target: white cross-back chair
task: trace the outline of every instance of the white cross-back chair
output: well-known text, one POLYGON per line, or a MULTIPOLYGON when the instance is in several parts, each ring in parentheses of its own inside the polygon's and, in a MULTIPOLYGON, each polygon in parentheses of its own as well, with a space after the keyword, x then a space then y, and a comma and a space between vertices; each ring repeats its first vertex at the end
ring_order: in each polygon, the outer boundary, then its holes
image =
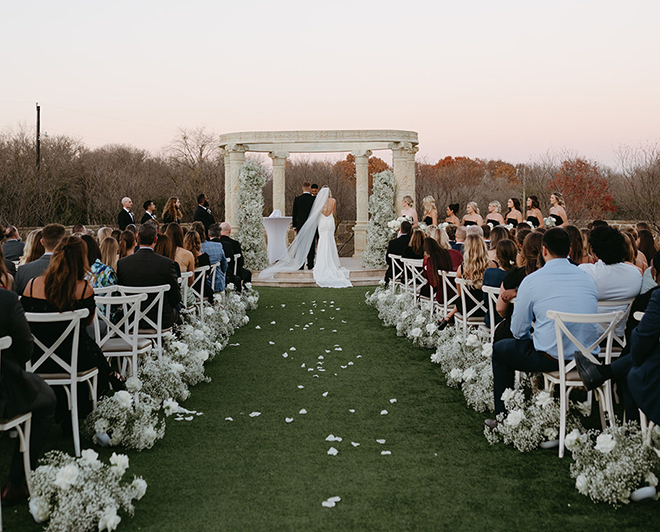
POLYGON ((488 286, 484 285, 481 290, 486 294, 488 299, 488 310, 489 320, 490 324, 488 328, 490 333, 490 337, 491 343, 493 343, 496 326, 496 319, 498 315, 496 310, 496 306, 500 291, 500 287, 488 286))
POLYGON ((628 319, 634 301, 634 297, 629 299, 621 300, 599 300, 598 303, 599 312, 603 310, 606 312, 612 312, 620 309, 623 313, 619 322, 615 325, 612 350, 612 356, 619 356, 627 344, 627 339, 625 335, 625 325, 628 319), (616 329, 620 329, 620 335, 619 333, 616 329), (621 309, 625 306, 624 310, 621 309))
POLYGON ((392 266, 392 277, 390 281, 390 284, 392 292, 396 292, 396 288, 403 285, 404 266, 403 264, 401 255, 390 254, 390 258, 392 266))
POLYGON ((126 376, 128 367, 131 375, 136 375, 138 367, 138 356, 147 352, 152 348, 152 339, 139 338, 139 324, 144 315, 141 309, 141 303, 147 300, 147 294, 143 293, 129 296, 120 296, 100 295, 94 296, 97 307, 94 319, 94 329, 96 342, 102 349, 104 356, 109 359, 115 358, 119 360, 120 371, 122 375, 126 376), (113 309, 122 308, 121 317, 117 323, 112 322, 113 309))
POLYGON ((457 287, 460 287, 460 295, 462 310, 455 314, 455 319, 460 320, 462 324, 464 335, 467 335, 467 330, 468 326, 479 326, 484 324, 484 316, 488 309, 482 298, 475 296, 469 288, 467 281, 464 278, 455 278, 457 287), (468 301, 472 303, 472 308, 466 311, 468 301), (478 316, 479 313, 484 313, 480 316, 478 316))
POLYGON ((456 304, 460 296, 459 295, 456 286, 456 272, 451 271, 439 270, 439 274, 441 275, 443 296, 443 315, 446 316, 456 304))
POLYGON ((210 283, 213 290, 215 293, 216 280, 218 268, 219 268, 221 264, 222 263, 218 262, 210 266, 209 275, 210 283))
POLYGON ((206 279, 206 275, 210 268, 210 266, 200 266, 194 270, 194 278, 193 283, 190 287, 195 299, 195 306, 200 319, 203 324, 204 320, 204 303, 206 279))
POLYGON ((238 266, 238 258, 239 260, 242 256, 243 255, 239 253, 235 253, 234 256, 233 272, 235 276, 237 276, 238 266))
POLYGON ((63 386, 65 390, 71 415, 75 454, 80 457, 80 443, 78 413, 78 383, 87 383, 95 411, 96 407, 98 372, 98 367, 78 372, 78 352, 81 322, 89 313, 88 309, 79 309, 79 310, 57 313, 39 313, 25 312, 27 320, 30 324, 37 323, 62 323, 65 328, 57 340, 51 345, 47 346, 33 334, 35 346, 39 347, 43 352, 35 362, 28 361, 26 365, 28 371, 39 374, 49 386, 63 386), (70 335, 71 339, 71 350, 70 363, 64 360, 55 352, 70 335), (63 371, 55 373, 43 373, 39 368, 48 360, 54 361, 63 371))
MULTIPOLYGON (((20 451, 23 455, 23 459, 26 479, 28 487, 28 491, 30 491, 30 476, 31 472, 29 447, 31 427, 31 412, 16 416, 10 419, 4 419, 0 418, 0 431, 16 430, 19 440, 19 447, 20 451)), ((0 361, 1 359, 1 351, 9 348, 12 343, 12 338, 8 336, 0 338, 0 361)), ((2 519, 1 500, 0 503, 0 531, 2 531, 2 519)))
POLYGON ((421 288, 428 282, 423 273, 423 259, 401 258, 404 266, 404 288, 412 294, 416 304, 419 300, 421 288))
MULTIPOLYGON (((560 408, 559 457, 564 457, 564 446, 566 431, 566 417, 569 405, 569 395, 572 390, 584 386, 576 367, 576 363, 574 359, 567 362, 564 350, 564 336, 570 340, 577 351, 579 350, 587 359, 596 364, 601 364, 591 352, 605 340, 605 352, 601 354, 605 364, 609 364, 611 360, 611 352, 616 324, 620 322, 623 311, 603 314, 575 314, 549 310, 546 316, 555 322, 555 326, 558 354, 558 370, 544 374, 545 387, 551 394, 555 385, 559 386, 560 396, 560 408), (591 324, 602 327, 603 331, 591 345, 587 346, 583 345, 570 330, 567 324, 591 324)), ((601 423, 604 429, 607 421, 610 425, 615 422, 612 399, 611 380, 607 379, 600 387, 595 390, 601 408, 601 423), (603 415, 607 412, 607 419, 603 415)))
POLYGON ((639 408, 640 424, 644 442, 647 446, 651 446, 652 436, 652 432, 655 426, 654 422, 649 420, 642 410, 639 408))
POLYGON ((155 295, 151 302, 146 301, 141 304, 142 318, 142 323, 138 333, 139 338, 144 339, 152 339, 156 341, 156 345, 158 349, 160 358, 162 350, 162 339, 163 333, 171 330, 171 327, 163 329, 162 324, 162 318, 165 293, 170 290, 170 285, 164 284, 165 285, 147 286, 132 286, 116 285, 113 289, 119 292, 123 296, 139 294, 155 295), (155 320, 147 316, 153 309, 157 310, 155 320))

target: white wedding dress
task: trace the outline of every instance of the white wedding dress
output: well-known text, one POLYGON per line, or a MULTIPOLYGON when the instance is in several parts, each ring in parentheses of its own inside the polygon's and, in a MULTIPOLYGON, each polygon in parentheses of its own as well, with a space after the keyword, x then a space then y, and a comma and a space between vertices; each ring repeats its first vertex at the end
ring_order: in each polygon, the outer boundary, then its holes
POLYGON ((259 279, 273 278, 276 273, 287 271, 297 271, 304 265, 310 248, 313 244, 317 229, 319 236, 315 263, 313 274, 317 285, 322 287, 343 288, 352 286, 348 278, 350 272, 340 266, 338 254, 334 237, 335 224, 333 215, 324 216, 322 212, 327 202, 329 195, 329 187, 323 187, 317 196, 314 202, 308 218, 287 250, 286 254, 270 267, 262 271, 259 275, 259 279))

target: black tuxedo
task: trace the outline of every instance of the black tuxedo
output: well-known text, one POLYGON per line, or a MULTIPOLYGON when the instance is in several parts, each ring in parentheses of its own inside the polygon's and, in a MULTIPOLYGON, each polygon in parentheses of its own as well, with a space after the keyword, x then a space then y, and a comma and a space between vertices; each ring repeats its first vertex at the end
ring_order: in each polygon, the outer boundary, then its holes
POLYGON ((1 245, 2 247, 4 258, 10 261, 16 261, 22 256, 25 245, 25 243, 17 240, 10 240, 1 245))
POLYGON ((128 225, 134 224, 135 222, 134 218, 132 213, 127 212, 126 210, 122 208, 118 215, 118 225, 120 230, 124 231, 128 225))
POLYGON ((32 262, 20 266, 17 270, 16 276, 13 285, 12 290, 19 295, 22 295, 25 288, 30 280, 39 276, 45 272, 49 265, 52 254, 45 254, 38 259, 32 262))
POLYGON ((198 205, 195 211, 194 216, 194 221, 200 221, 203 223, 208 235, 208 229, 211 225, 216 223, 214 217, 208 209, 198 205))
MULTIPOLYGON (((295 230, 298 231, 303 227, 308 218, 314 202, 315 198, 311 193, 303 193, 302 195, 298 196, 294 199, 292 215, 292 224, 295 230)), ((318 236, 318 232, 314 238, 307 259, 307 263, 308 269, 313 269, 314 264, 316 241, 318 236)))
MULTIPOLYGON (((129 286, 154 286, 166 284, 170 285, 170 289, 165 294, 163 307, 162 328, 168 328, 178 321, 178 313, 176 309, 180 301, 180 294, 175 263, 170 259, 160 255, 148 248, 141 248, 133 254, 118 260, 117 271, 118 284, 129 286)), ((150 319, 157 321, 156 309, 152 309, 148 315, 150 319)), ((154 298, 154 294, 150 294, 148 299, 143 303, 144 307, 148 306, 154 298)))
POLYGON ((144 224, 146 222, 150 220, 156 220, 155 216, 152 216, 150 213, 146 212, 145 212, 141 219, 140 224, 144 224))
POLYGON ((386 261, 388 265, 388 268, 385 275, 385 283, 389 282, 392 277, 392 266, 390 256, 390 254, 398 255, 402 255, 409 243, 411 236, 408 234, 404 234, 392 240, 388 243, 388 247, 386 255, 386 261))
POLYGON ((233 239, 224 236, 222 237, 214 237, 210 241, 222 244, 224 253, 227 260, 227 269, 225 273, 225 286, 231 282, 239 291, 241 287, 241 278, 234 275, 234 254, 233 239))
POLYGON ((237 259, 237 276, 240 281, 236 286, 239 291, 240 291, 242 285, 251 281, 251 271, 245 268, 244 267, 244 259, 241 246, 239 242, 231 238, 227 235, 220 236, 220 242, 222 243, 225 250, 225 254, 227 254, 227 249, 231 249, 232 262, 228 267, 228 272, 231 268, 233 274, 233 261, 237 259), (241 257, 234 259, 236 254, 241 254, 241 257))

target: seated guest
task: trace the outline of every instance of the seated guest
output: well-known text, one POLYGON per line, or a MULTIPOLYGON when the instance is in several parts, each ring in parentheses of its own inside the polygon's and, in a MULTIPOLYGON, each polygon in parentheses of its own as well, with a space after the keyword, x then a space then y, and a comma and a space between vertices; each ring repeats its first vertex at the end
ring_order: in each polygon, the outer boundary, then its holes
POLYGON ((625 334, 627 341, 626 345, 623 350, 622 354, 628 353, 630 345, 630 335, 639 322, 633 315, 637 312, 644 312, 649 302, 652 295, 658 288, 658 281, 660 281, 660 252, 657 252, 652 258, 650 266, 645 273, 649 272, 649 276, 657 285, 645 292, 643 291, 634 299, 625 328, 625 334))
POLYGON ((42 230, 42 235, 40 241, 44 248, 44 254, 38 259, 32 262, 19 266, 13 286, 13 291, 20 295, 22 295, 25 288, 30 280, 44 273, 50 264, 51 257, 55 249, 65 235, 66 231, 65 226, 58 224, 48 224, 42 230))
POLYGON ((33 262, 41 257, 45 253, 45 249, 41 240, 42 234, 42 230, 34 230, 28 234, 24 250, 20 260, 20 265, 33 262))
MULTIPOLYGON (((165 330, 175 324, 179 319, 177 307, 180 302, 180 295, 177 271, 174 261, 155 253, 154 248, 157 238, 157 230, 153 224, 148 223, 140 226, 138 236, 139 248, 137 252, 118 261, 117 268, 117 276, 119 284, 127 286, 154 286, 168 284, 171 288, 165 293, 162 318, 162 326, 165 330)), ((148 315, 153 321, 157 320, 157 307, 150 311, 148 315)), ((149 293, 149 297, 143 306, 148 306, 155 296, 149 293)))
POLYGON ((491 230, 490 241, 490 245, 488 253, 489 258, 494 265, 494 267, 497 267, 497 260, 496 251, 497 243, 502 240, 509 239, 510 235, 507 229, 504 226, 500 225, 495 227, 491 230))
POLYGON ((121 238, 122 231, 118 230, 119 229, 115 229, 113 230, 112 231, 111 236, 116 239, 118 244, 121 238))
MULTIPOLYGON (((209 255, 201 251, 201 244, 199 235, 196 230, 189 230, 184 237, 184 248, 191 252, 195 258, 195 268, 206 266, 210 266, 210 262, 209 255)), ((208 273, 203 280, 205 284, 204 290, 204 294, 206 298, 212 301, 213 290, 207 277, 208 273)), ((193 283, 193 287, 197 292, 201 292, 201 282, 193 283)), ((204 230, 203 225, 201 230, 204 230)))
POLYGON ((79 223, 79 224, 74 225, 72 229, 72 235, 79 236, 88 235, 87 230, 85 226, 84 225, 79 223))
MULTIPOLYGON (((515 243, 509 239, 498 240, 496 250, 496 262, 499 267, 491 268, 487 268, 484 273, 483 282, 483 286, 501 287, 505 277, 516 265, 517 247, 515 243)), ((486 326, 490 326, 490 317, 487 311, 483 322, 486 326)), ((488 294, 484 293, 483 297, 485 305, 488 305, 488 294)), ((496 323, 500 321, 499 315, 495 316, 496 323)))
POLYGON ((458 226, 450 223, 445 228, 445 230, 447 234, 449 240, 450 246, 454 244, 455 242, 455 237, 458 226))
MULTIPOLYGON (((228 263, 224 251, 224 247, 220 241, 221 231, 219 224, 213 224, 208 228, 209 240, 204 239, 201 244, 201 251, 208 254, 211 265, 219 263, 216 273, 214 291, 219 292, 224 291, 225 287, 225 278, 228 267, 228 263)), ((230 273, 233 275, 233 271, 230 273)))
POLYGON ((581 378, 588 390, 592 390, 603 384, 608 379, 613 379, 617 384, 617 388, 622 395, 627 420, 639 420, 638 408, 655 424, 660 424, 660 290, 655 290, 652 294, 640 324, 632 331, 630 342, 630 354, 619 357, 609 365, 595 365, 580 353, 576 353, 576 363, 581 378))
POLYGON ((440 247, 448 251, 452 264, 451 271, 456 271, 461 264, 463 260, 463 256, 461 252, 451 248, 449 237, 445 229, 439 226, 436 230, 433 236, 436 241, 440 247))
POLYGON ((0 248, 0 287, 7 290, 11 290, 13 285, 14 279, 14 275, 10 274, 5 262, 2 248, 0 248))
POLYGON ((160 255, 168 258, 174 262, 177 274, 177 278, 181 277, 181 273, 179 264, 175 261, 175 250, 170 239, 167 234, 158 233, 157 238, 156 244, 154 247, 154 252, 160 255))
POLYGON ((451 245, 452 249, 456 250, 463 253, 464 244, 467 234, 465 226, 461 226, 463 225, 457 227, 455 234, 455 242, 451 245))
POLYGON ((5 229, 4 235, 6 240, 2 245, 2 250, 6 259, 10 261, 17 261, 23 253, 25 243, 20 240, 19 234, 17 228, 11 225, 5 229))
POLYGON ((116 274, 118 257, 119 243, 112 237, 110 236, 105 238, 101 241, 100 248, 101 257, 100 260, 103 264, 112 269, 115 274, 115 285, 116 283, 116 274))
POLYGON ((108 227, 101 227, 98 231, 97 236, 99 244, 102 243, 105 238, 112 236, 112 228, 108 227))
POLYGON ((124 230, 121 234, 119 241, 119 257, 120 259, 130 255, 134 253, 136 240, 133 232, 129 230, 124 230))
POLYGON ((81 236, 87 247, 87 258, 90 269, 90 274, 89 278, 93 288, 112 286, 117 285, 116 273, 112 268, 101 261, 101 250, 94 238, 88 235, 81 236))
MULTIPOLYGON (((496 310, 503 319, 497 326, 495 333, 494 342, 506 338, 513 338, 510 328, 513 305, 512 300, 516 297, 518 288, 524 278, 541 267, 539 256, 541 251, 543 235, 542 233, 527 230, 523 233, 526 235, 520 252, 517 261, 520 266, 511 269, 504 277, 498 298, 496 310)), ((518 236, 524 232, 518 231, 518 236)))
POLYGON ((641 257, 637 249, 635 242, 635 237, 627 231, 621 232, 625 238, 626 246, 626 262, 635 265, 638 269, 642 275, 647 268, 648 264, 645 259, 641 257))
POLYGON ((404 258, 417 259, 423 259, 424 255, 423 247, 424 239, 424 233, 419 230, 414 230, 409 241, 408 246, 404 249, 402 257, 404 258))
POLYGON ((412 225, 409 221, 402 221, 400 229, 400 236, 389 241, 385 259, 388 266, 384 279, 386 284, 392 279, 392 265, 390 255, 398 255, 402 256, 404 251, 408 245, 411 237, 412 225))
POLYGON ((245 268, 244 267, 244 259, 242 249, 240 244, 237 240, 230 238, 231 230, 231 225, 227 222, 220 223, 221 231, 221 235, 220 239, 223 244, 227 243, 231 244, 233 251, 233 255, 237 263, 237 276, 241 279, 241 283, 236 285, 236 289, 240 292, 243 285, 251 282, 251 271, 245 268))
MULTIPOLYGON (((29 447, 31 467, 33 471, 37 466, 37 461, 46 439, 55 414, 56 398, 52 388, 37 375, 25 371, 25 363, 31 359, 33 348, 33 337, 22 307, 16 294, 7 290, 0 290, 0 337, 10 336, 13 344, 0 354, 0 419, 9 419, 28 412, 32 412, 29 447)), ((1 498, 3 507, 27 500, 29 495, 26 483, 22 455, 19 449, 19 439, 16 438, 15 445, 8 477, 2 488, 1 498)))
MULTIPOLYGON (((96 308, 93 288, 86 279, 89 274, 86 245, 81 238, 73 236, 63 238, 54 251, 49 266, 44 274, 31 280, 25 288, 21 300, 21 304, 26 312, 61 312, 82 309, 86 309, 90 312, 81 324, 78 351, 78 370, 82 371, 94 368, 99 368, 99 393, 106 390, 109 378, 115 386, 118 376, 112 372, 100 348, 84 329, 92 323, 96 308)), ((31 323, 32 333, 46 345, 53 345, 67 325, 60 323, 31 323)), ((70 362, 71 354, 71 338, 62 343, 56 352, 64 361, 70 362)), ((61 372, 61 366, 49 359, 36 370, 40 373, 61 372)), ((65 396, 58 393, 58 409, 62 412, 68 411, 65 396)), ((43 353, 36 345, 31 359, 35 363, 43 353)))
POLYGON ((571 238, 571 247, 569 257, 570 262, 576 265, 591 263, 588 256, 585 252, 583 242, 582 233, 576 226, 568 224, 568 225, 563 226, 569 234, 571 238))
MULTIPOLYGON (((545 263, 542 268, 524 278, 519 288, 511 324, 513 339, 500 340, 494 344, 492 357, 493 367, 495 415, 505 412, 502 394, 507 388, 513 388, 515 371, 536 372, 549 372, 558 370, 558 351, 554 320, 548 319, 547 310, 585 314, 597 313, 598 293, 596 283, 588 274, 570 263, 567 258, 570 251, 570 235, 562 228, 552 228, 543 234, 541 254, 545 263), (532 338, 532 323, 534 333, 532 338)), ((598 335, 594 324, 566 324, 570 331, 583 345, 589 345, 597 340, 598 335)), ((567 360, 572 360, 575 349, 569 338, 564 338, 564 352, 567 360)), ((487 419, 484 424, 493 430, 497 425, 497 420, 487 419)))
MULTIPOLYGON (((170 223, 167 228, 166 233, 171 240, 174 251, 175 260, 178 264, 181 273, 192 271, 195 269, 195 259, 192 253, 183 247, 184 237, 183 231, 180 225, 175 223, 170 223)), ((191 286, 193 282, 192 276, 188 281, 189 286, 191 286)))
MULTIPOLYGON (((482 286, 484 273, 490 264, 484 240, 479 234, 472 234, 467 236, 465 243, 464 254, 464 260, 457 272, 456 277, 464 279, 467 285, 466 287, 478 302, 483 300, 482 286)), ((456 306, 445 318, 441 323, 439 327, 442 331, 447 325, 454 323, 454 315, 458 312, 469 312, 476 306, 471 297, 466 297, 466 302, 467 308, 463 309, 461 300, 459 300, 456 306)), ((483 310, 477 310, 471 316, 475 317, 484 316, 483 310)), ((461 288, 457 286, 457 292, 460 296, 461 288)))
POLYGON ((438 270, 448 271, 452 271, 452 261, 448 251, 440 246, 434 238, 425 238, 423 246, 424 251, 423 268, 423 273, 428 282, 421 290, 422 295, 428 297, 430 294, 430 286, 435 290, 435 300, 439 302, 444 302, 443 295, 442 280, 438 270))
MULTIPOLYGON (((631 264, 625 264, 626 252, 626 245, 625 238, 618 229, 608 226, 601 226, 592 230, 589 239, 590 245, 598 260, 595 264, 582 264, 578 267, 588 273, 596 282, 599 300, 608 301, 614 301, 630 299, 635 297, 641 292, 642 276, 637 268, 631 264)), ((627 306, 623 305, 619 307, 603 307, 598 310, 601 312, 625 311, 627 306)), ((625 324, 620 324, 616 329, 615 334, 620 337, 624 334, 625 324)))

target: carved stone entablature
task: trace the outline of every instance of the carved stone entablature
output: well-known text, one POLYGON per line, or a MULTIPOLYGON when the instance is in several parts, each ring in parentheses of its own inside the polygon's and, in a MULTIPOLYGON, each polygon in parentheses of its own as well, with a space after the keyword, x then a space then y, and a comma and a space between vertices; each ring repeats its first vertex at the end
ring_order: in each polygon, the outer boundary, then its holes
POLYGON ((268 156, 272 159, 285 159, 289 157, 290 153, 286 151, 272 151, 268 153, 268 156))

